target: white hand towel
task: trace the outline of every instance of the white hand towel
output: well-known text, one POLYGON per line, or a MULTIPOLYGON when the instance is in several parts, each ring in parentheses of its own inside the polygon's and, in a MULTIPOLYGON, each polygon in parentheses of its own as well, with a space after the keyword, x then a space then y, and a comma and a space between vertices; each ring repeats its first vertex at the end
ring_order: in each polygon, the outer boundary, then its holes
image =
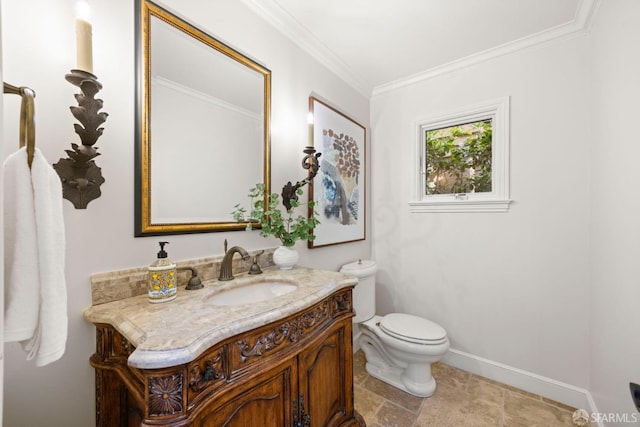
MULTIPOLYGON (((37 323, 31 336, 25 339, 21 338, 29 360, 35 357, 37 366, 43 366, 60 358, 65 350, 68 326, 66 285, 64 272, 65 256, 65 238, 62 208, 62 189, 59 177, 36 147, 30 172, 32 192, 33 215, 24 214, 33 218, 35 223, 36 277, 30 277, 30 282, 23 284, 29 291, 19 292, 20 298, 7 301, 13 305, 12 313, 20 309, 16 302, 33 299, 33 288, 36 289, 38 308, 37 323)), ((25 238, 29 244, 33 244, 32 233, 23 230, 24 235, 15 234, 14 241, 16 246, 21 239, 25 238)), ((21 276, 24 272, 13 270, 13 277, 21 276)), ((25 152, 23 164, 27 164, 25 152)), ((32 253, 33 249, 29 247, 28 252, 32 253)), ((21 258, 20 254, 16 254, 16 258, 21 258)), ((22 169, 17 164, 15 168, 22 169)))
POLYGON ((36 147, 31 168, 31 175, 34 194, 35 216, 37 233, 41 304, 40 308, 39 323, 34 336, 26 347, 31 353, 36 355, 36 366, 43 366, 60 358, 64 353, 66 344, 68 324, 67 311, 67 299, 65 275, 65 233, 63 215, 61 179, 36 147))
POLYGON ((4 232, 5 240, 4 244, 5 268, 5 342, 23 341, 30 339, 34 334, 38 321, 40 301, 40 286, 34 201, 33 190, 31 182, 31 174, 28 166, 26 148, 23 148, 7 157, 4 164, 4 232))

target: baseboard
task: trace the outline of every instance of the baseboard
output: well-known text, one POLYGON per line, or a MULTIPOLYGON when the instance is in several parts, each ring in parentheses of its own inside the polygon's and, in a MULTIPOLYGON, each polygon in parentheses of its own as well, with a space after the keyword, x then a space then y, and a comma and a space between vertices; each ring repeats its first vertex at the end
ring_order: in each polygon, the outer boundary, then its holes
POLYGON ((597 412, 594 401, 588 390, 581 388, 517 368, 454 349, 450 349, 441 361, 460 369, 521 389, 576 408, 582 408, 591 413, 597 412))
MULTIPOLYGON (((592 414, 596 413, 600 413, 599 412, 593 399, 590 393, 588 392, 587 391, 586 395, 588 403, 587 407, 585 407, 586 410, 592 414)), ((590 427, 606 427, 601 419, 596 419, 598 420, 590 422, 590 427)))

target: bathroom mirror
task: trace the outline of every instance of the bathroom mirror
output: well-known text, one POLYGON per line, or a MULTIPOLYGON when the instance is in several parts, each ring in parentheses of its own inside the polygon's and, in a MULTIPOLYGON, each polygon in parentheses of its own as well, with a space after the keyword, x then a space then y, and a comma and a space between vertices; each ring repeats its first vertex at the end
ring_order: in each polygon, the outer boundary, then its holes
POLYGON ((257 183, 264 182, 270 194, 270 73, 268 69, 163 8, 147 0, 138 0, 136 4, 137 40, 136 64, 137 78, 135 185, 135 236, 238 230, 244 229, 248 223, 234 222, 231 212, 236 204, 246 202, 248 190, 257 183))

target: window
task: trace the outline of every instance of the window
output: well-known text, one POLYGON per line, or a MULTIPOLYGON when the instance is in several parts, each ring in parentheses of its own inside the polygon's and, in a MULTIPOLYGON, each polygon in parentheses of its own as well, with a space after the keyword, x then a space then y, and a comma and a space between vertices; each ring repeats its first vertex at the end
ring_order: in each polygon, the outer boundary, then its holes
POLYGON ((479 121, 425 131, 426 161, 425 167, 426 189, 426 195, 445 194, 462 194, 486 192, 491 192, 492 142, 492 118, 479 121))
POLYGON ((509 97, 466 108, 460 111, 431 118, 417 123, 418 147, 417 200, 410 202, 411 212, 506 212, 509 206, 509 157, 508 152, 509 140, 509 97))

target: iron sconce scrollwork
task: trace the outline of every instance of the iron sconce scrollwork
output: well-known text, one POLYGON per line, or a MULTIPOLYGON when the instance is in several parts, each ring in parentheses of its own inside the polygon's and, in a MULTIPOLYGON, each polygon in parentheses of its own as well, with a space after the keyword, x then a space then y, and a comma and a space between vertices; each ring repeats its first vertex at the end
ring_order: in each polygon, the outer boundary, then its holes
POLYGON ((304 169, 309 171, 306 179, 299 181, 294 185, 289 181, 283 188, 281 193, 283 206, 284 205, 288 212, 292 207, 292 200, 298 201, 298 190, 313 180, 317 174, 320 167, 318 158, 321 156, 321 153, 317 153, 313 146, 306 146, 304 150, 305 156, 302 160, 302 166, 304 169))
POLYGON ((75 95, 78 105, 70 107, 71 113, 81 124, 74 124, 75 131, 81 139, 81 145, 71 143, 72 150, 65 150, 69 157, 60 160, 53 166, 62 181, 63 197, 71 202, 76 209, 86 209, 88 203, 101 196, 100 186, 105 182, 100 169, 93 159, 100 155, 94 145, 103 132, 102 124, 106 121, 108 114, 104 112, 99 112, 103 106, 103 100, 95 99, 95 95, 102 89, 102 84, 98 81, 96 76, 83 70, 73 70, 65 76, 68 82, 80 88, 81 92, 75 95))

